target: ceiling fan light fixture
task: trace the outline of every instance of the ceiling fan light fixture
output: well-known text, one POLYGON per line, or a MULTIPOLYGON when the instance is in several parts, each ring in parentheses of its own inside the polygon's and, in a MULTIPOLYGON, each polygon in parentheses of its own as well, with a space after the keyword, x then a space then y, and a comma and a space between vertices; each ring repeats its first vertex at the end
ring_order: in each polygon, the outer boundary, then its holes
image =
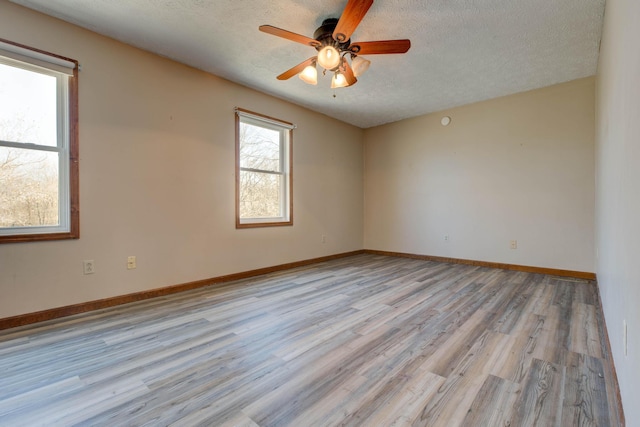
POLYGON ((407 39, 352 42, 350 38, 375 0, 348 0, 340 17, 324 19, 321 24, 315 31, 312 38, 270 25, 262 25, 258 27, 259 31, 311 47, 317 51, 316 55, 296 65, 277 76, 277 80, 287 80, 296 75, 309 84, 317 85, 317 65, 319 65, 324 76, 328 70, 331 74, 331 88, 350 87, 357 83, 357 77, 363 74, 370 65, 370 60, 359 57, 360 53, 364 55, 381 54, 395 54, 406 53, 411 46, 411 42, 407 39))
POLYGON ((353 71, 355 77, 359 77, 366 72, 370 65, 371 61, 359 56, 352 55, 352 59, 351 64, 353 71))
POLYGON ((348 84, 347 81, 345 77, 342 73, 336 72, 333 77, 332 79, 331 86, 332 89, 345 87, 349 85, 348 84))
POLYGON ((315 62, 314 63, 305 67, 303 71, 299 74, 300 79, 306 83, 309 84, 313 85, 317 85, 317 71, 316 67, 315 62))
POLYGON ((341 60, 340 54, 334 46, 328 45, 319 50, 317 63, 326 70, 332 70, 336 68, 340 64, 341 60))

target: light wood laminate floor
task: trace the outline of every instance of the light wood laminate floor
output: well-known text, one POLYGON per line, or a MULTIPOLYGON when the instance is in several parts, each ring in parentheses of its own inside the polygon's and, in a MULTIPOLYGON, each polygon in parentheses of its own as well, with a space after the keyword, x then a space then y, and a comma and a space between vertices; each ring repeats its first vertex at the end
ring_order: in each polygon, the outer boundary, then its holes
POLYGON ((618 426, 617 396, 594 282, 479 267, 370 255, 359 255, 296 269, 164 297, 50 322, 0 332, 0 426, 39 425, 154 426, 454 426, 618 426))

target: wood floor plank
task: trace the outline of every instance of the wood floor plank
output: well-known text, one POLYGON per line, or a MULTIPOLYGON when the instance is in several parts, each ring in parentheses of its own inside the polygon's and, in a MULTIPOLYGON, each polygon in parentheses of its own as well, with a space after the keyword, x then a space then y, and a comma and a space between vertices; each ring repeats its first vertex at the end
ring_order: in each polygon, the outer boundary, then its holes
POLYGON ((544 278, 543 279, 540 284, 534 292, 532 296, 531 303, 531 312, 538 315, 545 315, 547 307, 549 307, 554 296, 555 289, 552 285, 546 284, 544 278))
POLYGON ((600 358, 602 358, 602 354, 600 340, 600 336, 598 328, 598 323, 596 317, 596 309, 594 306, 578 302, 574 302, 572 308, 572 320, 570 334, 570 343, 569 350, 574 352, 581 353, 600 358))
POLYGON ((342 414, 338 417, 341 417, 360 406, 352 398, 353 394, 361 387, 368 382, 368 378, 355 374, 346 378, 335 390, 330 393, 326 394, 320 399, 294 418, 290 420, 287 424, 291 426, 299 426, 306 425, 308 420, 316 420, 328 426, 330 416, 334 414, 342 414))
POLYGON ((35 402, 19 412, 4 413, 0 414, 0 421, 2 425, 41 425, 44 419, 46 425, 72 425, 80 422, 99 412, 108 411, 117 406, 122 402, 130 400, 148 392, 146 385, 140 381, 131 381, 125 379, 108 382, 100 389, 81 389, 65 390, 51 398, 35 402))
POLYGON ((531 297, 532 296, 524 291, 523 286, 514 284, 509 295, 505 300, 505 302, 499 311, 501 313, 496 318, 490 327, 494 331, 506 334, 510 333, 517 323, 518 324, 522 316, 528 312, 525 308, 531 297))
POLYGON ((604 369, 600 359, 577 353, 570 353, 568 357, 568 365, 566 369, 566 373, 562 419, 562 425, 591 426, 597 426, 608 425, 610 418, 606 396, 606 385, 604 375, 604 369))
POLYGON ((374 406, 377 409, 371 414, 369 418, 364 420, 364 425, 405 426, 410 426, 416 419, 422 409, 433 397, 438 391, 446 379, 428 372, 422 373, 421 371, 418 375, 414 375, 406 384, 401 393, 396 393, 382 405, 374 406))
POLYGON ((620 425, 614 368, 606 347, 606 336, 595 282, 475 266, 362 254, 194 290, 0 332, 0 425, 185 426, 299 427, 304 426, 525 426, 620 425))
POLYGON ((564 396, 565 367, 552 364, 538 359, 533 359, 527 379, 523 383, 523 390, 515 405, 517 409, 512 420, 513 425, 522 426, 561 426, 562 403, 564 396))
POLYGON ((527 326, 522 329, 523 333, 513 337, 513 341, 510 348, 503 350, 509 353, 504 363, 499 366, 497 370, 491 373, 497 376, 515 383, 521 383, 525 378, 529 370, 537 348, 544 345, 543 334, 544 331, 545 317, 531 313, 528 317, 527 326))
POLYGON ((14 413, 18 413, 29 410, 29 408, 33 406, 35 402, 45 401, 53 395, 58 396, 65 392, 74 392, 82 389, 86 386, 77 376, 66 378, 56 382, 32 389, 24 393, 14 395, 0 401, 0 414, 4 414, 5 417, 9 417, 14 413))
POLYGON ((515 409, 514 405, 522 390, 521 385, 489 374, 468 411, 462 423, 465 426, 510 426, 514 425, 511 421, 515 409))
MULTIPOLYGON (((240 412, 235 416, 229 420, 222 424, 220 424, 220 427, 260 427, 254 421, 249 418, 244 414, 240 412)), ((192 414, 187 418, 182 419, 170 425, 172 427, 190 427, 196 425, 201 425, 202 419, 197 419, 195 416, 199 415, 197 412, 196 414, 192 414)))
POLYGON ((532 357, 559 365, 565 365, 566 356, 569 350, 567 343, 569 337, 568 332, 568 326, 564 324, 566 317, 563 317, 561 313, 567 311, 559 307, 551 305, 545 310, 544 321, 540 335, 539 343, 533 350, 532 357))
MULTIPOLYGON (((486 330, 474 342, 457 367, 450 373, 434 398, 429 401, 413 424, 415 426, 438 426, 461 425, 468 411, 489 374, 500 360, 502 355, 496 348, 502 348, 510 338, 506 335, 486 330)), ((431 364, 428 361, 423 367, 426 371, 431 364)))
POLYGON ((486 332, 486 319, 492 315, 481 310, 476 310, 463 324, 450 334, 446 342, 439 346, 435 352, 422 367, 425 371, 432 372, 443 377, 449 377, 463 359, 474 343, 480 336, 486 332))

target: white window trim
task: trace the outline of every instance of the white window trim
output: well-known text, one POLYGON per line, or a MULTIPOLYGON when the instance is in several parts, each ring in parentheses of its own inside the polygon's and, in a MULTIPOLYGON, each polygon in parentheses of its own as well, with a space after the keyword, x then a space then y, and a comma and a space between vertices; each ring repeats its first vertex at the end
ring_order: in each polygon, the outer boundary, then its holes
POLYGON ((46 70, 52 70, 72 76, 77 65, 74 61, 18 45, 0 40, 0 56, 6 58, 10 58, 16 61, 33 65, 46 70))

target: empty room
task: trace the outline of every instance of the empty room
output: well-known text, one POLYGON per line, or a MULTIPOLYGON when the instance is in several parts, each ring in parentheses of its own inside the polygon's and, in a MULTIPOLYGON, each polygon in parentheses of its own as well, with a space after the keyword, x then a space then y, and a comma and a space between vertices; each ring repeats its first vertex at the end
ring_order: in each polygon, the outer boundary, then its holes
POLYGON ((156 1, 0 0, 0 426, 640 426, 640 223, 640 2, 633 0, 493 0, 428 1, 406 0, 230 0, 156 1))

